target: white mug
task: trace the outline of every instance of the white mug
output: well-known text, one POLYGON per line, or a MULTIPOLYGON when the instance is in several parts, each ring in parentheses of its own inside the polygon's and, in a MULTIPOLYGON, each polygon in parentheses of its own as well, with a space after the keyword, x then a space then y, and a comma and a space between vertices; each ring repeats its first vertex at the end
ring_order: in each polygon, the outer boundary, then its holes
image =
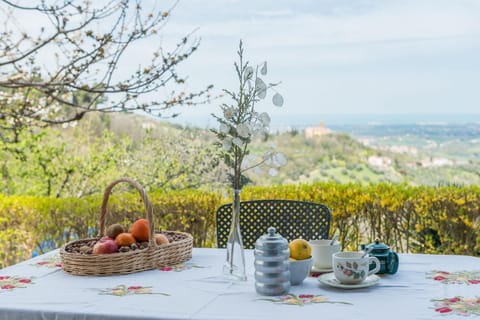
POLYGON ((362 282, 369 276, 379 271, 381 266, 380 261, 375 257, 371 257, 367 254, 362 258, 365 252, 338 252, 333 255, 333 265, 332 265, 336 279, 343 284, 357 284, 362 282), (375 263, 375 268, 369 272, 369 266, 371 263, 375 263))
POLYGON ((340 243, 336 240, 334 244, 330 245, 331 240, 311 240, 309 241, 311 248, 314 268, 319 269, 330 269, 332 266, 332 255, 335 253, 340 251, 340 243))

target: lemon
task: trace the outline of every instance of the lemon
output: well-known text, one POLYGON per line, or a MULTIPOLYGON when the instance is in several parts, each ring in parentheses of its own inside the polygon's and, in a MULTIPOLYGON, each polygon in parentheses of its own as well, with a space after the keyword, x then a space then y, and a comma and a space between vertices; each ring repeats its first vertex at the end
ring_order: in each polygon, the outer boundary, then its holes
POLYGON ((302 260, 307 259, 311 257, 311 247, 307 240, 301 239, 294 239, 296 240, 292 240, 289 244, 290 253, 290 257, 296 260, 302 260))

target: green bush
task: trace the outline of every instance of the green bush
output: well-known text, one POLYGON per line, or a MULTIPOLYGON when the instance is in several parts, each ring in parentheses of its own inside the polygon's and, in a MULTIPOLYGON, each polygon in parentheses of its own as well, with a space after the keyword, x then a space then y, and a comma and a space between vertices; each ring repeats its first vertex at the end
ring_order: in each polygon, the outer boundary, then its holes
MULTIPOLYGON (((338 228, 343 249, 358 250, 361 243, 368 243, 378 238, 400 252, 480 255, 480 188, 475 186, 467 187, 452 186, 432 187, 415 187, 399 184, 342 184, 329 182, 304 185, 291 185, 264 187, 245 187, 241 195, 242 200, 265 199, 291 199, 320 202, 328 206, 332 211, 331 233, 338 228)), ((40 197, 0 196, 0 268, 30 258, 33 250, 45 239, 51 239, 59 246, 75 237, 86 239, 89 227, 98 227, 101 195, 82 198, 69 198, 59 199, 40 197)), ((194 190, 168 192, 154 191, 148 194, 154 210, 156 230, 177 230, 192 233, 196 247, 215 247, 215 210, 222 204, 230 201, 230 197, 224 198, 219 193, 194 190)), ((133 221, 145 216, 142 202, 137 193, 114 193, 110 198, 106 224, 118 222, 128 225, 133 221)))
POLYGON ((480 255, 480 188, 476 186, 462 187, 457 186, 435 187, 416 187, 400 184, 383 183, 370 185, 327 183, 320 183, 311 185, 296 185, 249 189, 248 197, 297 199, 325 203, 332 211, 332 221, 331 230, 340 229, 340 238, 344 249, 357 250, 362 243, 368 243, 378 238, 400 252, 456 254, 480 255))
MULTIPOLYGON (((59 199, 42 197, 8 196, 0 195, 0 268, 13 264, 31 257, 33 250, 39 246, 41 242, 48 239, 54 241, 57 247, 77 238, 88 238, 88 228, 98 228, 102 195, 80 198, 69 198, 59 199)), ((213 246, 215 242, 214 227, 214 213, 222 198, 217 193, 208 193, 195 190, 177 192, 153 192, 148 195, 154 211, 154 222, 156 230, 176 230, 188 232, 194 235, 194 245, 200 247, 204 246, 209 247, 213 246)), ((107 225, 118 222, 128 226, 137 219, 146 217, 143 203, 138 193, 124 194, 114 194, 109 198, 107 215, 105 220, 107 225)))

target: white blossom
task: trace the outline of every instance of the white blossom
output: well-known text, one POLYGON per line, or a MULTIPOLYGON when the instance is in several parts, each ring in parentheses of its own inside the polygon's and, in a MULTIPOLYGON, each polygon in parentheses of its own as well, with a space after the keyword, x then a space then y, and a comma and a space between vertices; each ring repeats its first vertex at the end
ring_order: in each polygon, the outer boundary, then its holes
POLYGON ((222 149, 227 152, 231 149, 232 145, 232 138, 228 137, 226 137, 222 142, 222 149))
POLYGON ((277 176, 278 174, 278 170, 274 168, 270 168, 268 172, 269 175, 272 176, 277 176))
POLYGON ((272 153, 270 152, 266 152, 262 157, 264 161, 266 161, 272 157, 272 153))
POLYGON ((253 67, 249 66, 245 69, 244 77, 245 75, 245 80, 250 79, 252 79, 254 72, 253 67))
POLYGON ((260 122, 255 122, 252 129, 253 134, 257 135, 262 133, 264 129, 264 127, 262 123, 260 122))
POLYGON ((228 134, 230 130, 230 127, 229 126, 225 124, 221 124, 219 128, 219 131, 224 134, 228 134))
POLYGON ((259 118, 259 119, 262 123, 264 127, 266 127, 270 125, 271 119, 269 115, 267 114, 269 113, 264 112, 260 114, 258 118, 259 118))
POLYGON ((280 107, 282 107, 284 102, 284 100, 282 96, 278 93, 274 93, 276 94, 272 97, 272 102, 275 106, 280 107))
POLYGON ((264 154, 264 163, 268 165, 272 165, 273 163, 273 154, 271 153, 268 153, 264 154))
POLYGON ((229 107, 224 110, 224 115, 225 119, 230 120, 234 115, 234 109, 233 107, 229 107))
POLYGON ((245 170, 249 168, 250 166, 250 162, 248 158, 244 158, 241 165, 241 170, 245 170))
POLYGON ((63 127, 64 129, 70 127, 76 127, 78 123, 78 121, 74 121, 70 122, 64 123, 62 125, 62 129, 63 127))
POLYGON ((243 141, 239 138, 237 137, 233 139, 232 142, 235 145, 240 148, 243 148, 244 145, 243 141))
POLYGON ((261 72, 262 75, 266 75, 267 73, 267 62, 265 61, 262 67, 260 72, 261 72))
POLYGON ((255 87, 256 92, 258 97, 261 99, 265 98, 266 96, 267 90, 267 86, 264 81, 260 78, 256 78, 255 87))
POLYGON ((286 156, 282 153, 277 153, 275 156, 275 162, 278 166, 282 166, 286 165, 287 161, 287 160, 286 156))
POLYGON ((242 123, 237 126, 236 130, 239 136, 243 138, 248 138, 250 135, 250 129, 248 125, 244 123, 242 123))

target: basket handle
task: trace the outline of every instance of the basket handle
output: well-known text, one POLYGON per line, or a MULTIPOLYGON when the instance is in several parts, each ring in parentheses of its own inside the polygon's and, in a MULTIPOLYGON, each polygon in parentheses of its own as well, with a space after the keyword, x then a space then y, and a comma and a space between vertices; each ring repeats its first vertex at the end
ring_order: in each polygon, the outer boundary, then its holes
POLYGON ((107 186, 104 192, 104 194, 101 208, 99 237, 103 237, 106 232, 105 222, 105 218, 107 210, 107 205, 109 197, 114 186, 122 182, 127 182, 136 189, 139 193, 144 203, 145 207, 146 217, 149 223, 149 246, 155 246, 154 231, 155 233, 153 218, 153 211, 152 206, 150 202, 144 189, 138 183, 131 179, 127 178, 121 178, 114 181, 107 186))

